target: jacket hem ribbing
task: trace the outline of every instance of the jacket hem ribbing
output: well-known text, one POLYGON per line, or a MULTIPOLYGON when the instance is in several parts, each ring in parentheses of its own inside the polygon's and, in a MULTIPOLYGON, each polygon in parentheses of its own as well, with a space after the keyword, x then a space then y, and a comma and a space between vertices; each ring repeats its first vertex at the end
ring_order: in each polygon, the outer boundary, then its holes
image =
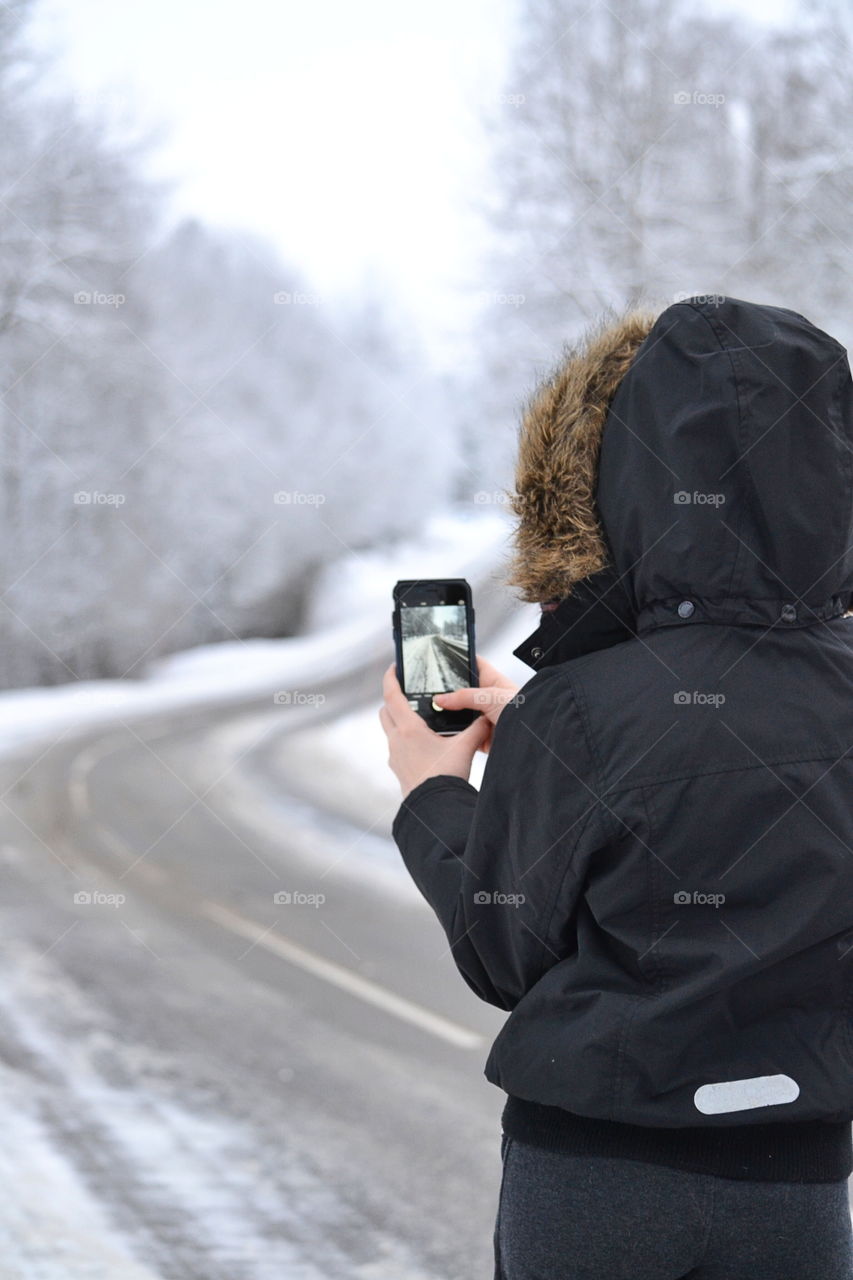
POLYGON ((558 1107, 540 1104, 509 1095, 502 1116, 502 1131, 519 1142, 566 1154, 631 1159, 732 1179, 789 1182, 833 1182, 847 1179, 853 1172, 853 1133, 850 1122, 806 1121, 749 1125, 711 1129, 702 1127, 673 1129, 650 1128, 577 1115, 558 1107))

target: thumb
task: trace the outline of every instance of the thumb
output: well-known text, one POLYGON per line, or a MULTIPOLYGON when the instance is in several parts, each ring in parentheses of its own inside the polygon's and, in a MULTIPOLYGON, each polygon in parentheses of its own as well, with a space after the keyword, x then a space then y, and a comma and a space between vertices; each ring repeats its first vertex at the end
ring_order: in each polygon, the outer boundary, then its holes
POLYGON ((461 739, 474 750, 478 749, 489 736, 491 731, 491 723, 485 715, 480 715, 465 729, 457 737, 457 742, 461 739))

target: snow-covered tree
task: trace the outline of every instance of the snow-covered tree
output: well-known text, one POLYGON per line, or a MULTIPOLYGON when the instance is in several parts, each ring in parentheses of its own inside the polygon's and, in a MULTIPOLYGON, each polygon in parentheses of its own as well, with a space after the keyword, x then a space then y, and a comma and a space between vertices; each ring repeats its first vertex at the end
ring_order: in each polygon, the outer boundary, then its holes
POLYGON ((486 203, 496 234, 483 270, 484 294, 515 305, 485 305, 480 323, 490 396, 489 431, 479 432, 480 452, 493 456, 493 423, 500 420, 507 449, 497 467, 505 476, 514 440, 507 427, 527 389, 556 356, 562 344, 607 308, 647 302, 662 305, 689 293, 726 293, 791 306, 846 335, 851 257, 846 222, 853 189, 846 125, 853 107, 853 83, 846 72, 852 52, 849 14, 831 0, 807 0, 789 26, 757 26, 734 17, 703 14, 681 0, 523 0, 518 27, 520 33, 499 114, 491 116, 497 197, 486 203))
POLYGON ((164 217, 163 187, 142 176, 141 160, 152 140, 113 142, 107 121, 84 113, 73 96, 51 92, 47 69, 27 49, 24 32, 32 0, 13 0, 0 8, 0 418, 4 445, 0 467, 0 626, 0 681, 7 686, 141 672, 150 658, 173 649, 216 639, 285 632, 298 625, 311 576, 330 558, 412 530, 427 513, 446 500, 454 482, 454 435, 430 367, 407 334, 407 321, 375 290, 344 300, 322 298, 264 242, 247 234, 213 232, 193 219, 170 229, 164 217))

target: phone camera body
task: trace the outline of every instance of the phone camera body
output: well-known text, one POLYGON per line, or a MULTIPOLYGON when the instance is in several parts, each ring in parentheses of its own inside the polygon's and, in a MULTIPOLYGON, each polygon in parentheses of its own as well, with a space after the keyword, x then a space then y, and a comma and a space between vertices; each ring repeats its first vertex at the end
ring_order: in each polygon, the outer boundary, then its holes
POLYGON ((472 723, 479 712, 468 709, 454 710, 437 707, 433 700, 437 693, 479 684, 475 656, 474 612, 470 586, 465 579, 398 580, 394 588, 393 630, 395 646, 397 677, 410 705, 436 733, 448 735, 458 733, 472 723))

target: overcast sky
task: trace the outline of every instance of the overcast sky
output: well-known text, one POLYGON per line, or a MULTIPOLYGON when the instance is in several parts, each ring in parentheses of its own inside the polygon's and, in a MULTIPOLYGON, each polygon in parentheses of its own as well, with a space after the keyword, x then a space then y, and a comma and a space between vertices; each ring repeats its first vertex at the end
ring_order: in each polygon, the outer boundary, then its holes
MULTIPOLYGON (((42 0, 32 33, 40 47, 56 52, 58 80, 113 115, 124 114, 141 125, 162 124, 168 131, 159 145, 153 171, 176 180, 173 211, 198 215, 216 225, 250 228, 270 239, 286 260, 300 267, 309 288, 323 295, 356 290, 371 277, 400 298, 437 360, 451 362, 466 312, 457 292, 470 286, 470 266, 482 241, 482 228, 467 199, 489 180, 481 121, 504 89, 517 0, 357 0, 145 0, 42 0)), ((783 10, 782 0, 716 0, 718 6, 769 18, 783 10)))

